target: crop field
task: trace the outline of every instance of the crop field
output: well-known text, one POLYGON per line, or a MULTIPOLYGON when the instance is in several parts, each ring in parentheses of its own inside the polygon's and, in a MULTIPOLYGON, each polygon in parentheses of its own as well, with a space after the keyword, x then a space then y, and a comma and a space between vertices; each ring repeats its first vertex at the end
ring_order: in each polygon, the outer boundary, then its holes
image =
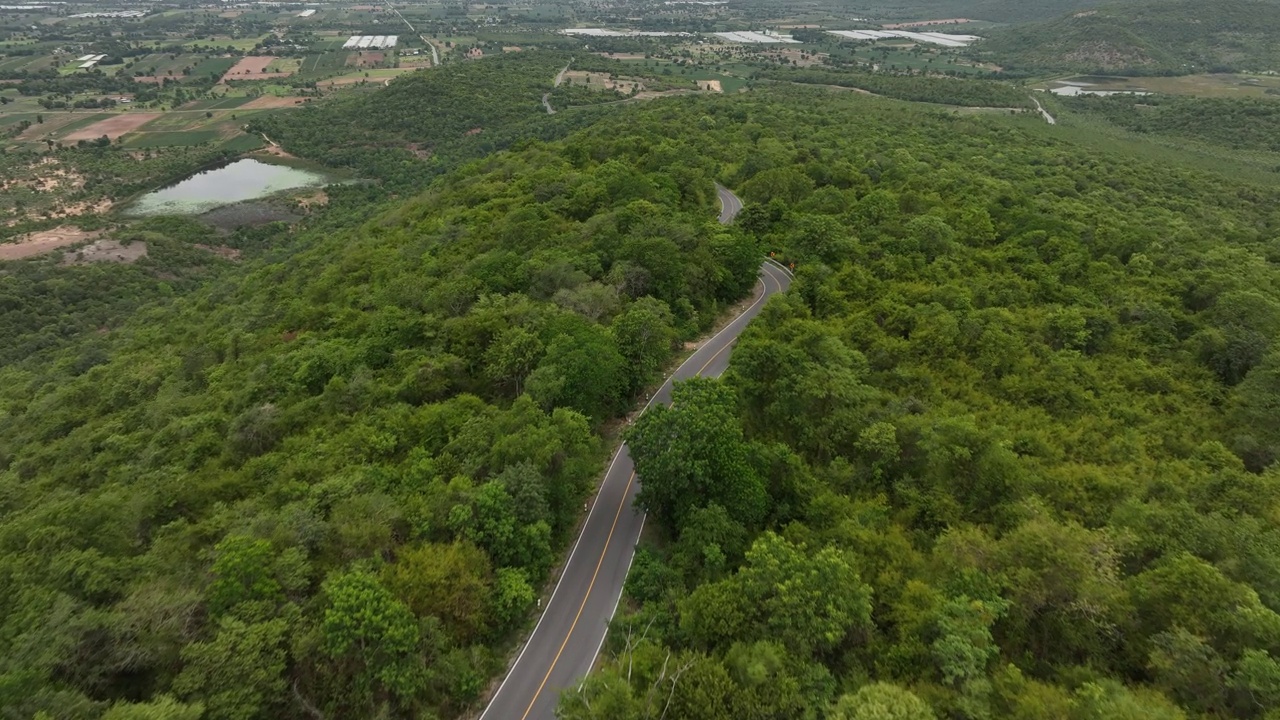
POLYGON ((307 56, 299 66, 298 74, 303 77, 307 77, 340 72, 346 63, 348 52, 325 52, 307 56))
POLYGON ((125 147, 138 148, 149 148, 175 146, 185 146, 198 145, 215 141, 218 137, 218 133, 213 130, 196 130, 192 131, 156 132, 148 132, 138 133, 127 138, 124 143, 125 147))
POLYGON ((138 131, 149 132, 183 131, 195 129, 206 124, 211 119, 205 117, 204 112, 179 110, 181 111, 172 111, 155 117, 144 126, 137 127, 138 131))
POLYGON ((230 95, 213 99, 202 99, 193 101, 181 106, 180 110, 205 110, 232 109, 240 107, 250 102, 252 98, 245 96, 235 96, 230 95))
POLYGON ((265 72, 272 73, 293 74, 298 72, 303 60, 296 58, 275 58, 266 68, 265 72))
POLYGON ((92 140, 105 136, 113 140, 135 130, 159 117, 158 113, 123 113, 114 115, 101 116, 97 121, 87 124, 70 132, 66 132, 67 128, 63 128, 65 133, 63 137, 64 141, 92 140))
POLYGON ((237 58, 223 57, 209 57, 204 59, 192 69, 192 75, 206 76, 215 75, 221 76, 237 63, 237 58))
POLYGON ((47 135, 62 139, 66 133, 74 132, 82 128, 93 124, 102 119, 113 117, 109 114, 95 113, 74 113, 61 112, 57 113, 43 113, 44 123, 40 124, 34 124, 21 135, 20 139, 29 141, 41 139, 47 135))
POLYGON ((36 71, 53 67, 57 59, 51 55, 38 55, 30 56, 24 55, 6 58, 0 58, 0 72, 36 71))
POLYGON ((226 150, 237 152, 249 152, 264 147, 265 143, 259 135, 240 134, 223 143, 221 147, 226 150))
POLYGON ((184 53, 174 55, 165 53, 152 53, 134 61, 128 72, 135 75, 181 76, 184 69, 189 68, 195 69, 202 61, 206 60, 206 56, 198 54, 184 53))

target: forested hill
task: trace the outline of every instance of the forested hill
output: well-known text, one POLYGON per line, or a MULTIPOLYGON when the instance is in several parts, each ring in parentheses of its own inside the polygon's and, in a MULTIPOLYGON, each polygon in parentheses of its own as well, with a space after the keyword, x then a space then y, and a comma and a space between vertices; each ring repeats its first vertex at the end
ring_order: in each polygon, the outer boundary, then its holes
POLYGON ((562 718, 637 719, 944 717, 1092 720, 1263 717, 1280 709, 1280 430, 1280 272, 1276 267, 1280 190, 1095 148, 1031 117, 960 115, 882 99, 778 84, 745 94, 620 105, 561 142, 530 141, 464 166, 353 229, 336 222, 279 237, 275 254, 223 271, 223 281, 139 314, 124 327, 38 363, 0 367, 0 719, 445 718, 474 710, 530 609, 605 457, 602 434, 678 349, 751 288, 763 249, 798 264, 792 291, 771 301, 736 347, 727 379, 684 385, 675 408, 647 413, 629 434, 655 542, 638 553, 603 670, 562 701, 562 718), (715 224, 713 180, 733 186, 748 203, 733 229, 715 224))
POLYGON ((0 718, 99 718, 110 705, 138 701, 148 705, 110 718, 307 718, 314 707, 328 717, 453 717, 473 701, 504 662, 495 651, 524 622, 604 458, 597 429, 628 408, 683 341, 695 337, 753 286, 761 254, 748 236, 717 224, 713 178, 718 168, 695 144, 636 134, 636 145, 600 156, 573 144, 531 145, 475 163, 355 230, 319 229, 279 238, 274 260, 250 261, 202 291, 141 314, 93 346, 73 346, 45 363, 0 367, 0 588, 0 718))
POLYGON ((1181 74, 1202 72, 1265 71, 1280 68, 1280 3, 1275 0, 1217 0, 1208 3, 1195 0, 1135 0, 1127 2, 1112 3, 1044 22, 1013 26, 993 34, 981 45, 981 51, 1010 72, 1065 71, 1131 74, 1181 74))

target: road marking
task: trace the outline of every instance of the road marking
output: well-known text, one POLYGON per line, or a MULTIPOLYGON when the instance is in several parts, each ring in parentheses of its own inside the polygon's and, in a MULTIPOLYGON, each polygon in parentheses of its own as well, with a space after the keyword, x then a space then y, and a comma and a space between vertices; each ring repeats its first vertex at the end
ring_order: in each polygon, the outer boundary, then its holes
POLYGON ((595 569, 582 602, 572 623, 547 672, 522 716, 520 720, 525 720, 531 712, 555 667, 574 630, 589 599, 600 569, 604 560, 622 511, 625 506, 630 488, 635 478, 634 470, 630 476, 622 498, 595 569))
MULTIPOLYGON (((543 622, 549 615, 561 585, 566 578, 586 528, 590 522, 604 488, 602 483, 582 528, 576 540, 560 577, 532 632, 497 690, 490 699, 481 716, 481 720, 486 717, 509 680, 514 676, 526 652, 532 644, 543 622)), ((616 513, 604 547, 581 605, 570 628, 542 682, 521 718, 526 720, 545 686, 570 638, 590 596, 604 558, 615 531, 617 523, 635 477, 633 470, 623 493, 623 500, 616 513)), ((732 329, 737 321, 748 314, 769 296, 768 284, 763 276, 758 281, 762 288, 760 296, 732 322, 728 324, 713 336, 709 342, 713 342, 722 335, 732 329)), ((624 442, 615 454, 605 474, 606 482, 626 446, 624 442)), ((698 376, 723 352, 735 343, 729 342, 698 370, 698 376)), ((657 399, 663 388, 661 386, 650 398, 640 413, 647 411, 657 399)), ((782 291, 782 283, 765 267, 764 275, 772 279, 778 287, 778 291, 782 291)), ((676 375, 683 366, 683 363, 664 384, 674 384, 676 375)), ((633 545, 627 566, 628 572, 634 558, 635 548, 633 545)), ((597 657, 607 635, 607 627, 606 632, 600 643, 593 658, 597 657)), ((616 601, 609 617, 610 621, 618 608, 616 601)), ((646 518, 642 514, 641 529, 646 518)), ((684 363, 691 362, 694 357, 690 357, 684 363)))

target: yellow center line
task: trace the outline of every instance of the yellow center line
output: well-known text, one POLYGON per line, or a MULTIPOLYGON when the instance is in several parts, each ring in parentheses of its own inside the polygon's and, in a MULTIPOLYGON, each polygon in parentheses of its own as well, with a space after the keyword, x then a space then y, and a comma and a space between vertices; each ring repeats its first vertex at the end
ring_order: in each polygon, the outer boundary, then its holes
MULTIPOLYGON (((619 506, 604 545, 585 595, 572 623, 547 672, 522 716, 520 720, 526 720, 555 668, 584 610, 590 596, 606 555, 623 508, 626 504, 626 497, 635 478, 634 470, 630 476, 623 494, 623 499, 619 506)), ((697 373, 699 375, 734 343, 728 342, 704 363, 697 373)), ((762 280, 762 284, 767 294, 768 290, 767 283, 762 280)), ((781 284, 775 279, 775 283, 781 288, 781 284)))
POLYGON ((619 506, 614 519, 585 595, 572 623, 547 672, 521 718, 523 720, 527 718, 545 686, 572 634, 589 598, 611 541, 623 508, 626 504, 626 499, 635 476, 634 470, 630 476, 623 494, 623 499, 619 506))

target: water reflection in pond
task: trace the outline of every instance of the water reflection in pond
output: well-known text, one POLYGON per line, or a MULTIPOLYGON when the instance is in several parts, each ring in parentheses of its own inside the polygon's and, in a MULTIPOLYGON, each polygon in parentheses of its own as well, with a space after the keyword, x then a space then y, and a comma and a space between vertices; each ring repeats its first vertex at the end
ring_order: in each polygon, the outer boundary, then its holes
POLYGON ((225 205, 264 197, 281 191, 305 187, 323 186, 331 181, 323 174, 291 166, 268 163, 253 159, 244 158, 219 167, 201 172, 177 183, 146 194, 133 203, 127 212, 132 215, 197 214, 225 205))

